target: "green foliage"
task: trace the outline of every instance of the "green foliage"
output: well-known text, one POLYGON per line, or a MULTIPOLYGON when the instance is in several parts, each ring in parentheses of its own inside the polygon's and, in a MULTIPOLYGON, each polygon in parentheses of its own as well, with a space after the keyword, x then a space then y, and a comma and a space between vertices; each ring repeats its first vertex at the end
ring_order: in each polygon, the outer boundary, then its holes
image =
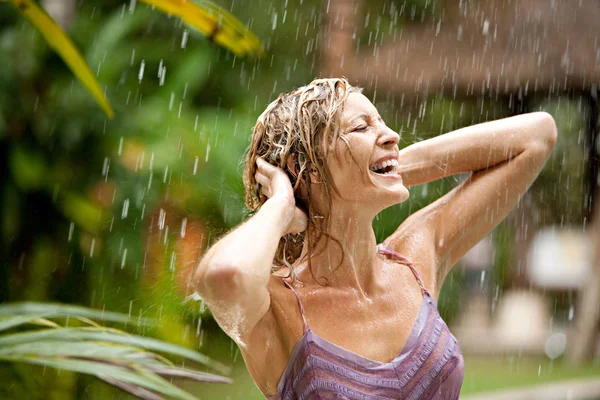
MULTIPOLYGON (((157 399, 156 393, 175 399, 192 400, 197 398, 180 389, 164 378, 184 378, 202 382, 213 382, 230 383, 229 379, 213 374, 176 366, 159 353, 169 354, 200 363, 226 374, 230 372, 228 368, 195 351, 161 341, 131 334, 112 328, 101 327, 89 318, 100 319, 107 321, 137 323, 130 316, 112 312, 107 312, 81 307, 42 303, 0 305, 0 363, 23 363, 94 375, 108 383, 144 399, 157 399), (85 326, 75 327, 62 326, 54 320, 66 318, 70 321, 81 321, 85 326), (22 330, 29 325, 36 325, 44 328, 22 330)), ((19 395, 12 390, 13 380, 5 380, 0 383, 0 393, 19 395)), ((33 395, 30 391, 26 396, 33 395)))

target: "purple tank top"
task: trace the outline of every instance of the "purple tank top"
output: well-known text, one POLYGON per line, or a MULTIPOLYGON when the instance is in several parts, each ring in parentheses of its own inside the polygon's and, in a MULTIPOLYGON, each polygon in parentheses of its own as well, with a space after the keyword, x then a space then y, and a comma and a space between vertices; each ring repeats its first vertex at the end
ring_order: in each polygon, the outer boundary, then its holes
POLYGON ((316 335, 307 324, 303 307, 297 292, 284 280, 285 284, 293 291, 298 301, 300 310, 304 323, 304 334, 295 346, 280 380, 277 394, 268 397, 269 400, 316 399, 367 399, 372 400, 406 399, 410 400, 423 399, 449 400, 458 399, 464 375, 464 360, 458 343, 439 314, 436 302, 426 290, 418 273, 408 260, 399 254, 380 245, 378 249, 379 253, 395 257, 411 269, 419 284, 423 295, 423 300, 415 322, 407 340, 400 352, 392 361, 385 363, 375 361, 338 346, 316 335))

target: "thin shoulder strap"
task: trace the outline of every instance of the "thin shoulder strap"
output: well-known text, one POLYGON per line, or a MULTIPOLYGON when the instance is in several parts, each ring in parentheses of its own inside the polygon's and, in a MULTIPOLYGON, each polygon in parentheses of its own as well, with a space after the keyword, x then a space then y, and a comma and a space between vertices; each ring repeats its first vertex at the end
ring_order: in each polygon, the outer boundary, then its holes
POLYGON ((300 300, 300 298, 298 294, 294 288, 283 278, 282 279, 282 280, 287 287, 292 290, 298 302, 299 307, 301 315, 303 320, 304 326, 304 332, 306 332, 309 328, 305 315, 303 306, 300 300))
POLYGON ((386 255, 390 255, 396 258, 411 269, 421 289, 423 295, 427 293, 428 295, 428 292, 423 283, 419 274, 414 267, 410 261, 400 254, 392 250, 387 248, 382 245, 378 245, 378 250, 381 254, 386 255))

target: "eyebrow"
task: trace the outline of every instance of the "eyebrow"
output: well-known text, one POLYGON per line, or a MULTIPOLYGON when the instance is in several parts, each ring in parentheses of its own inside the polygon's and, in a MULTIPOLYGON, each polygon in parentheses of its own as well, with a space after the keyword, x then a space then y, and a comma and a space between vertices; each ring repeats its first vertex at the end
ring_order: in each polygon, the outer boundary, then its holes
POLYGON ((353 119, 352 119, 348 125, 350 125, 356 122, 357 120, 362 118, 366 120, 371 120, 375 119, 378 120, 383 121, 383 118, 380 116, 378 114, 376 118, 375 115, 370 115, 363 113, 361 113, 353 119))

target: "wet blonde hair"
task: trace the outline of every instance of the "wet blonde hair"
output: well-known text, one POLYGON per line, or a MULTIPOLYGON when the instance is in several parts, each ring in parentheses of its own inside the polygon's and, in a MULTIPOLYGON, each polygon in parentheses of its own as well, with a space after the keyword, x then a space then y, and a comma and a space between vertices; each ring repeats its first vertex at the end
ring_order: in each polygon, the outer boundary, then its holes
POLYGON ((293 187, 296 204, 308 217, 307 230, 298 234, 287 234, 281 238, 273 260, 274 271, 286 265, 293 280, 295 276, 292 264, 299 259, 305 239, 308 247, 308 265, 312 275, 311 260, 315 246, 324 235, 340 244, 338 240, 325 233, 330 228, 331 194, 332 188, 339 196, 339 191, 333 182, 326 160, 332 144, 342 135, 341 114, 346 99, 351 92, 362 93, 362 88, 351 86, 345 78, 315 79, 310 84, 279 95, 258 118, 253 130, 251 141, 244 163, 245 203, 251 212, 256 212, 267 200, 255 178, 257 157, 261 157, 272 165, 282 168, 287 174, 293 187), (325 216, 317 215, 311 197, 310 173, 318 176, 323 187, 328 209, 325 216), (294 170, 288 168, 288 161, 293 154, 294 170))

